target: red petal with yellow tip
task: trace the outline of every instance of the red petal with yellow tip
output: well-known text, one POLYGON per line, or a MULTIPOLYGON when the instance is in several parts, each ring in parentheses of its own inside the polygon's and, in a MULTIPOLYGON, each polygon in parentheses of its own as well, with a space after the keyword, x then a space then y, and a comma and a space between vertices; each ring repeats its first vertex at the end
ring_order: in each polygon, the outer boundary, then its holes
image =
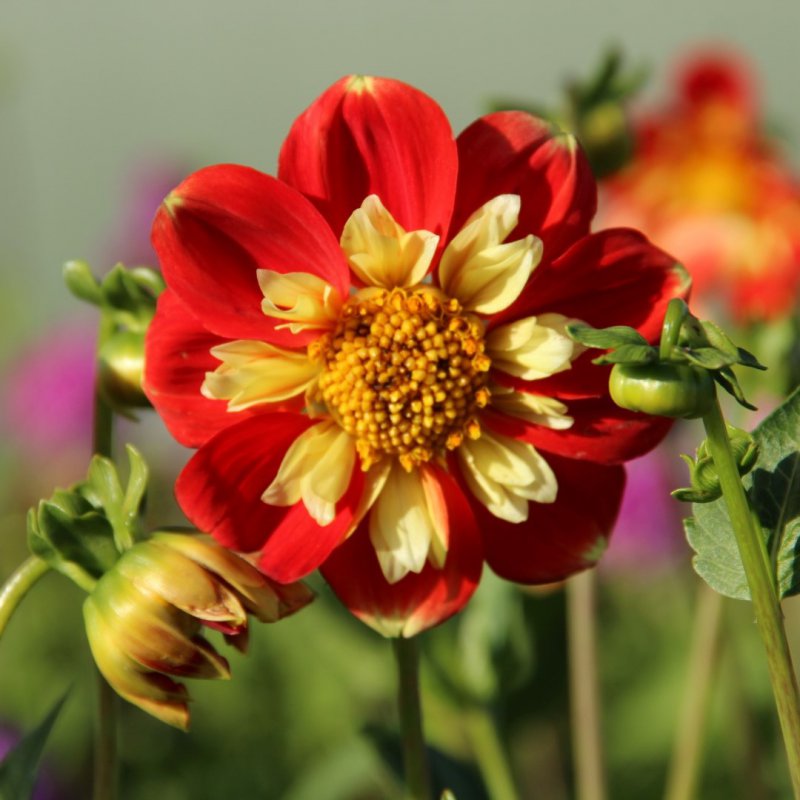
POLYGON ((304 272, 318 276, 330 284, 345 298, 349 288, 349 272, 338 242, 323 218, 302 195, 274 178, 247 167, 235 165, 219 165, 202 169, 190 176, 172 192, 157 213, 152 233, 152 240, 168 285, 210 331, 227 338, 260 339, 296 347, 306 343, 318 333, 293 334, 287 329, 275 330, 282 321, 266 317, 261 310, 263 295, 257 279, 257 269, 266 269, 281 273, 304 272))
POLYGON ((224 429, 202 446, 188 463, 176 481, 176 496, 184 512, 194 525, 210 534, 223 545, 242 552, 260 551, 259 566, 269 577, 282 583, 294 582, 315 570, 342 540, 353 519, 353 512, 360 498, 363 479, 360 469, 354 470, 351 486, 337 505, 337 515, 330 525, 321 526, 310 516, 301 502, 289 507, 268 505, 261 500, 261 495, 274 479, 286 452, 294 440, 314 422, 306 416, 286 412, 257 415, 224 429))
POLYGON ((355 616, 385 636, 412 636, 449 618, 464 606, 476 588, 482 571, 483 551, 480 534, 471 505, 453 478, 441 469, 431 467, 430 471, 441 484, 451 526, 447 556, 442 570, 436 569, 427 563, 420 574, 410 573, 395 584, 388 583, 381 569, 375 550, 370 541, 367 519, 356 532, 334 551, 322 567, 322 573, 339 598, 355 616))
POLYGON ((596 208, 596 184, 585 156, 575 140, 549 123, 523 112, 511 111, 491 114, 478 119, 458 136, 459 174, 456 204, 451 231, 458 231, 469 216, 484 203, 501 194, 518 194, 521 199, 519 222, 509 240, 532 234, 543 240, 543 263, 552 260, 578 239, 588 233, 596 208))
POLYGON ((616 519, 625 483, 625 473, 622 467, 600 465, 547 454, 546 458, 558 479, 558 495, 554 504, 529 503, 529 520, 518 525, 496 518, 476 501, 473 506, 483 536, 487 562, 494 572, 504 578, 521 583, 536 584, 558 581, 593 565, 601 556, 616 519))
POLYGON ((346 221, 368 195, 377 194, 396 220, 407 230, 423 229, 445 236, 452 210, 458 164, 455 144, 448 120, 436 102, 420 91, 399 81, 383 78, 350 76, 342 79, 328 89, 295 121, 281 150, 278 177, 310 198, 328 221, 335 234, 339 236, 346 221))
MULTIPOLYGON (((227 341, 207 331, 169 288, 159 298, 156 314, 147 331, 144 379, 144 391, 171 433, 182 444, 189 447, 198 447, 220 430, 242 417, 234 417, 228 412, 226 401, 208 399, 199 393, 206 372, 215 370, 220 362, 209 353, 211 348, 227 341)), ((248 417, 250 412, 240 412, 248 417)))

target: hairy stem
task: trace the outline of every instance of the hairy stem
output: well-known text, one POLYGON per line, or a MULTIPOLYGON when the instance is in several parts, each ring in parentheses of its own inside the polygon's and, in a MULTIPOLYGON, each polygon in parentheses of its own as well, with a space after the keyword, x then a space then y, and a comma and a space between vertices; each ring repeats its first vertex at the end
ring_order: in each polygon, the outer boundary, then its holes
POLYGON ((33 586, 49 569, 48 564, 36 556, 31 556, 23 562, 0 588, 0 635, 1 637, 8 622, 22 599, 33 586))
POLYGON ((776 584, 763 536, 751 512, 740 478, 719 404, 716 400, 713 407, 703 418, 708 438, 709 449, 718 473, 722 490, 736 538, 747 579, 756 619, 765 649, 770 677, 786 751, 795 799, 800 800, 800 695, 786 636, 776 584))
POLYGON ((399 637, 393 641, 398 670, 398 702, 407 795, 410 800, 432 800, 430 775, 423 732, 419 685, 419 647, 415 638, 399 637))

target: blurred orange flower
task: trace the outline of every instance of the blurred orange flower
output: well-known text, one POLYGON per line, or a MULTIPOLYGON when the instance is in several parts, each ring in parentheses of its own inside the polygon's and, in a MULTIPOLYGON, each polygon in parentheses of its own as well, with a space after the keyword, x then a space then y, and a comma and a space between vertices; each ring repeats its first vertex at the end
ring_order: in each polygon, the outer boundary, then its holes
POLYGON ((686 61, 678 73, 673 101, 643 118, 638 125, 634 157, 630 165, 605 183, 601 214, 603 226, 627 225, 642 230, 656 243, 681 259, 693 276, 693 296, 701 314, 746 322, 774 319, 795 308, 800 282, 800 183, 776 143, 764 132, 751 68, 739 57, 727 52, 705 52, 686 61))

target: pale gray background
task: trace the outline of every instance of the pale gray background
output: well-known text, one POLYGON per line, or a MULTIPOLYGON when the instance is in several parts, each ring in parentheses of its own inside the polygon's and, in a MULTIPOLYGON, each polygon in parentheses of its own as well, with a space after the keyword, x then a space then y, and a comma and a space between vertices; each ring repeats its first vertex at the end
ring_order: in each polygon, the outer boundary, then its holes
MULTIPOLYGON (((0 294, 12 297, 18 335, 75 309, 60 285, 59 266, 67 257, 94 256, 122 203, 131 166, 152 155, 187 157, 195 164, 234 160, 272 172, 280 144, 292 120, 321 90, 345 73, 357 72, 394 76, 421 87, 441 103, 457 131, 482 112, 485 99, 495 93, 551 101, 565 76, 585 73, 609 43, 622 44, 632 63, 649 60, 659 73, 687 45, 717 41, 736 43, 756 64, 764 88, 766 110, 800 136, 800 104, 797 93, 800 1, 753 2, 725 0, 618 0, 548 3, 529 0, 377 0, 285 1, 261 0, 126 0, 0 0, 0 294)), ((650 89, 657 94, 662 77, 650 89)))

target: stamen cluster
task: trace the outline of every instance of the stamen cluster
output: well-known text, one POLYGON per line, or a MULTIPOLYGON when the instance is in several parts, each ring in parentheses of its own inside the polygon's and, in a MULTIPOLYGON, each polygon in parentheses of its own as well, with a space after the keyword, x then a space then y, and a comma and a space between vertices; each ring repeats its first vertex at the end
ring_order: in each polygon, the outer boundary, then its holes
POLYGON ((477 440, 481 429, 474 412, 488 404, 489 392, 486 386, 490 361, 486 355, 482 322, 463 311, 459 303, 428 287, 411 290, 362 289, 344 305, 337 328, 310 345, 309 356, 323 361, 325 368, 319 380, 320 399, 344 430, 354 436, 364 470, 386 455, 395 456, 406 471, 458 447, 466 436, 477 440))

